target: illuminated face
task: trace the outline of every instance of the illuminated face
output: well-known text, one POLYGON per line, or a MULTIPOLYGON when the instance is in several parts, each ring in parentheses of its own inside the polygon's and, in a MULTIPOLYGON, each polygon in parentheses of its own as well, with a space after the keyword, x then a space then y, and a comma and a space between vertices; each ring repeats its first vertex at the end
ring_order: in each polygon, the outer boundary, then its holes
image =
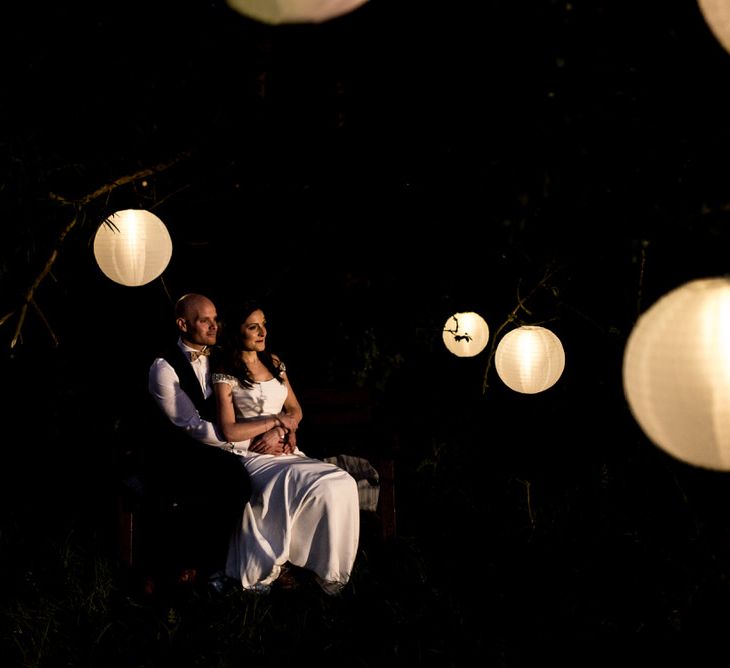
POLYGON ((265 350, 265 340, 267 335, 266 320, 263 311, 257 309, 250 314, 240 328, 243 350, 259 352, 265 350))
POLYGON ((183 340, 187 343, 194 346, 210 346, 215 345, 217 339, 218 327, 218 318, 217 311, 213 303, 208 300, 202 301, 202 300, 192 305, 185 317, 178 320, 182 335, 183 340))

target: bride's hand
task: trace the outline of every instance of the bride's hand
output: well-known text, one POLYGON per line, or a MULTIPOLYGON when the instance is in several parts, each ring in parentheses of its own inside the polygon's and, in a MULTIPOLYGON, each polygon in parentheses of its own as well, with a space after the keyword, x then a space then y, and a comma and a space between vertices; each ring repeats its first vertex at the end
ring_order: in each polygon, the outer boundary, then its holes
POLYGON ((286 430, 281 427, 275 427, 255 437, 251 442, 249 446, 249 451, 263 454, 280 455, 286 453, 286 430))

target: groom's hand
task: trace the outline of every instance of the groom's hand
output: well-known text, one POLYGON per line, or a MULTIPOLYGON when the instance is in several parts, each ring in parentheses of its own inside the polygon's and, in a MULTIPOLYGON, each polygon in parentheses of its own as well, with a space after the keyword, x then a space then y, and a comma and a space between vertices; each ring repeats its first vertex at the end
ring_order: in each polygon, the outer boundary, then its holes
POLYGON ((276 455, 286 454, 286 430, 281 427, 275 427, 255 437, 252 440, 249 446, 249 450, 258 453, 276 455))

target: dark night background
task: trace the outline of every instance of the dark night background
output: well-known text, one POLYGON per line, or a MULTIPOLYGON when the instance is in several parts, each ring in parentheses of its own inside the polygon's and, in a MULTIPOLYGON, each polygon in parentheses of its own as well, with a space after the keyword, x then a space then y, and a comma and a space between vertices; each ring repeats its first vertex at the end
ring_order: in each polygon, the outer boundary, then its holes
POLYGON ((730 56, 712 36, 695 1, 599 0, 449 3, 373 0, 351 14, 320 25, 263 26, 218 2, 133 1, 89 7, 74 3, 24 4, 2 19, 0 96, 3 236, 0 258, 0 316, 16 311, 0 328, 4 400, 3 516, 8 527, 49 526, 100 510, 115 458, 109 452, 130 428, 152 352, 171 336, 170 300, 187 291, 203 291, 222 305, 244 295, 261 295, 269 306, 270 345, 286 359, 294 386, 359 382, 375 388, 384 416, 401 431, 402 449, 397 460, 399 532, 417 542, 431 571, 454 585, 453 597, 480 611, 464 623, 475 630, 485 618, 502 631, 550 632, 565 623, 578 630, 688 630, 727 623, 730 570, 727 473, 703 471, 671 459, 646 440, 629 414, 620 385, 623 346, 637 316, 664 293, 690 279, 727 273, 730 233, 730 56), (543 323, 562 337, 567 365, 560 382, 541 395, 521 396, 503 386, 493 367, 481 394, 489 349, 472 360, 453 357, 441 344, 441 327, 455 311, 476 310, 488 320, 492 334, 548 271, 553 273, 518 313, 519 323, 543 323), (135 289, 118 286, 101 275, 90 250, 94 232, 104 217, 122 208, 150 208, 166 223, 174 241, 173 259, 162 280, 135 289), (169 162, 174 165, 84 203, 35 299, 58 343, 31 308, 17 346, 10 348, 19 306, 84 197, 119 178, 169 162))

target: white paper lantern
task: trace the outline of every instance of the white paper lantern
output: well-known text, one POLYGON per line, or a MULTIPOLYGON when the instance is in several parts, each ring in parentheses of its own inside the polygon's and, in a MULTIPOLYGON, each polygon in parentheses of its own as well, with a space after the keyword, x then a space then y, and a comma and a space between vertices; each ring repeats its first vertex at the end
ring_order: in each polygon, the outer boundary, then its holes
POLYGON ((148 283, 160 276, 169 263, 172 253, 172 242, 167 228, 159 218, 147 210, 126 209, 115 213, 98 227, 94 241, 94 255, 101 270, 109 279, 126 286, 140 286, 148 283))
POLYGON ((725 49, 730 53, 730 0, 699 0, 699 7, 707 24, 715 37, 725 49))
POLYGON ((442 334, 444 344, 449 351, 458 357, 471 357, 480 353, 486 346, 489 336, 489 329, 485 320, 478 314, 474 312, 457 312, 446 321, 442 334))
POLYGON ((623 379, 624 393, 634 417, 644 432, 652 442, 671 455, 689 464, 716 470, 730 470, 730 278, 719 277, 690 281, 664 295, 639 318, 628 337, 623 360, 623 379))
POLYGON ((521 326, 509 332, 500 340, 495 353, 495 365, 498 375, 507 386, 520 393, 533 394, 541 392, 553 386, 561 376, 565 365, 565 355, 561 341, 552 331, 540 326, 521 326))
POLYGON ((261 22, 275 25, 285 23, 320 23, 346 14, 365 4, 366 0, 227 0, 228 6, 247 17, 261 22))

